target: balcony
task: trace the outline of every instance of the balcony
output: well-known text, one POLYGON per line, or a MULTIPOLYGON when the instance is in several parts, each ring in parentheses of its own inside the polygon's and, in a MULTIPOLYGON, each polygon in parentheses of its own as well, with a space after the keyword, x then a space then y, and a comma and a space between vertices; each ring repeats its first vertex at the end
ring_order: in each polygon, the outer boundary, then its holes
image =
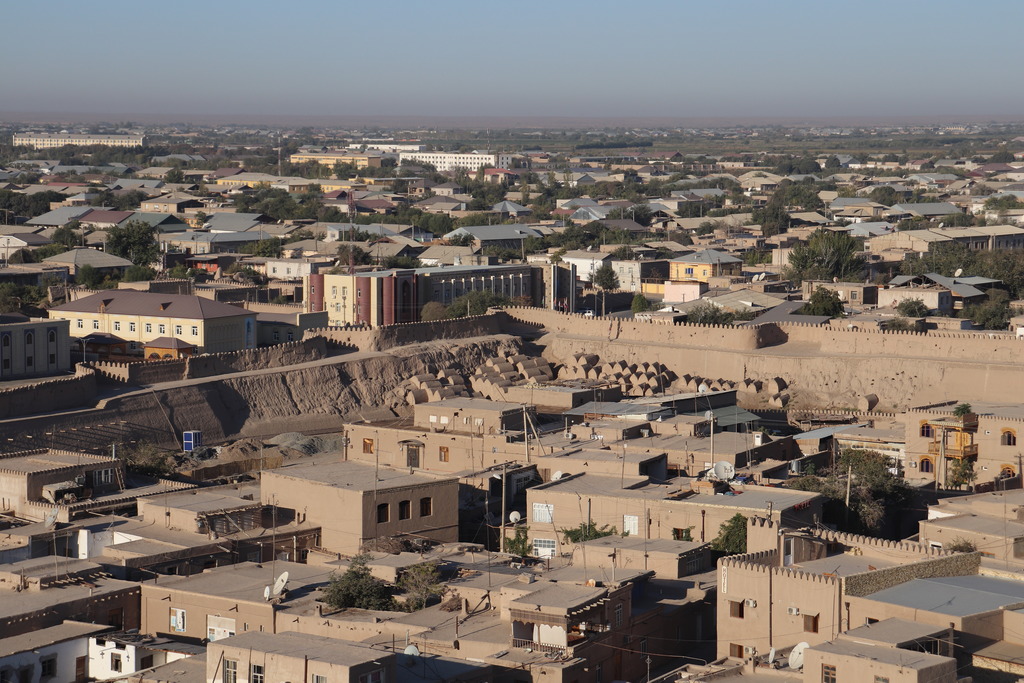
MULTIPOLYGON (((978 444, 972 444, 954 445, 946 444, 944 451, 945 457, 961 459, 978 457, 978 444)), ((943 451, 941 443, 935 442, 928 443, 928 453, 932 455, 942 455, 943 451)))
POLYGON ((559 655, 565 653, 567 648, 562 646, 538 643, 528 639, 512 638, 512 645, 514 648, 527 649, 537 652, 541 652, 559 655))

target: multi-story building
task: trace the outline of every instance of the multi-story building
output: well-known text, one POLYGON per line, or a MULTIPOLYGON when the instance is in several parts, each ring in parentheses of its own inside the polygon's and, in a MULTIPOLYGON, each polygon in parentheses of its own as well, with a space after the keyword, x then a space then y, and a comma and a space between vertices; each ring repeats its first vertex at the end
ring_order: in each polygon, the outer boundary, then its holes
POLYGON ((0 506, 22 519, 41 521, 56 508, 64 522, 69 518, 68 508, 74 503, 105 494, 120 492, 124 487, 124 462, 115 458, 75 452, 41 449, 3 455, 0 459, 0 506))
MULTIPOLYGON (((440 542, 458 541, 459 503, 459 479, 420 472, 412 473, 355 462, 329 462, 313 465, 293 465, 263 472, 260 496, 264 503, 294 510, 297 520, 319 525, 321 529, 321 545, 328 550, 348 554, 357 554, 367 542, 390 537, 425 538, 440 542)), ((373 437, 365 437, 352 447, 370 455, 379 447, 373 437)))
POLYGON ((316 274, 303 277, 303 288, 308 294, 306 305, 308 311, 328 311, 331 325, 364 324, 376 326, 419 321, 423 305, 432 301, 448 305, 461 295, 476 291, 486 291, 512 298, 523 297, 533 300, 534 288, 534 269, 528 265, 497 265, 493 266, 459 266, 377 271, 351 274, 316 274))
POLYGON ((69 322, 65 320, 43 319, 28 319, 22 315, 0 315, 0 380, 56 375, 70 371, 70 347, 69 322))
POLYGON ((75 134, 62 132, 60 133, 17 133, 13 135, 13 145, 18 146, 28 146, 38 149, 58 148, 66 146, 85 146, 102 145, 116 147, 138 147, 146 145, 146 137, 141 134, 124 135, 120 134, 75 134))
POLYGON ((457 153, 433 151, 413 152, 402 151, 400 155, 400 162, 424 163, 433 165, 439 173, 460 170, 475 172, 485 166, 504 168, 510 168, 517 155, 508 153, 496 153, 475 151, 470 153, 457 153))
POLYGON ((707 282, 710 278, 720 276, 734 276, 742 274, 742 260, 730 254, 711 249, 701 251, 678 257, 669 261, 669 280, 674 282, 679 281, 694 281, 707 282))
POLYGON ((50 318, 68 320, 71 326, 71 333, 80 338, 97 333, 112 335, 129 343, 129 349, 141 351, 144 344, 158 338, 171 337, 192 344, 202 352, 209 353, 256 348, 256 314, 239 307, 196 296, 153 293, 127 290, 112 290, 96 294, 49 309, 50 318))
POLYGON ((350 150, 337 150, 335 151, 311 152, 301 152, 290 155, 289 160, 292 164, 315 162, 325 166, 332 167, 337 163, 352 165, 358 168, 381 168, 383 156, 378 152, 361 152, 350 150))

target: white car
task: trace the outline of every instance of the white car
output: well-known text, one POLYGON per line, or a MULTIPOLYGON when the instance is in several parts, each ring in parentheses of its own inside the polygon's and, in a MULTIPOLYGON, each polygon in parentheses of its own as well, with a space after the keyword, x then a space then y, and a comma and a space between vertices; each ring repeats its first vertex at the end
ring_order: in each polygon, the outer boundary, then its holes
POLYGON ((591 309, 580 309, 579 311, 584 317, 591 318, 595 317, 595 312, 591 309))

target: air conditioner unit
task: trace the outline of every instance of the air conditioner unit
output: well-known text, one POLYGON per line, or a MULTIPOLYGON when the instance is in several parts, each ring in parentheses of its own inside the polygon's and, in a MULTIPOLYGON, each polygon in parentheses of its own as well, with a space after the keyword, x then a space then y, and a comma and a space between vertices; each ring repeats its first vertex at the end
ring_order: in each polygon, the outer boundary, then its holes
POLYGON ((754 608, 758 605, 757 604, 756 600, 752 599, 745 599, 745 604, 747 607, 754 608))
POLYGON ((753 656, 755 653, 755 648, 751 646, 744 646, 743 649, 744 656, 753 656))
POLYGON ((917 468, 917 463, 913 461, 910 461, 909 463, 909 467, 912 468, 917 468))
POLYGON ((800 614, 800 609, 797 607, 789 607, 787 610, 788 614, 794 616, 799 616, 800 614))

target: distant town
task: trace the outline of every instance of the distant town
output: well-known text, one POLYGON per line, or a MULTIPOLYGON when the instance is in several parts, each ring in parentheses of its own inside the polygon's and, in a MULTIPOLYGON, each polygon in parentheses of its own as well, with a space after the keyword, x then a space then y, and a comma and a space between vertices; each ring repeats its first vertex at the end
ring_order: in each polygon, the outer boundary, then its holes
POLYGON ((576 683, 722 681, 741 683, 1000 683, 1024 679, 1024 401, 1024 123, 971 121, 960 124, 557 128, 330 127, 9 121, 0 129, 0 683, 115 681, 158 683, 576 683))

